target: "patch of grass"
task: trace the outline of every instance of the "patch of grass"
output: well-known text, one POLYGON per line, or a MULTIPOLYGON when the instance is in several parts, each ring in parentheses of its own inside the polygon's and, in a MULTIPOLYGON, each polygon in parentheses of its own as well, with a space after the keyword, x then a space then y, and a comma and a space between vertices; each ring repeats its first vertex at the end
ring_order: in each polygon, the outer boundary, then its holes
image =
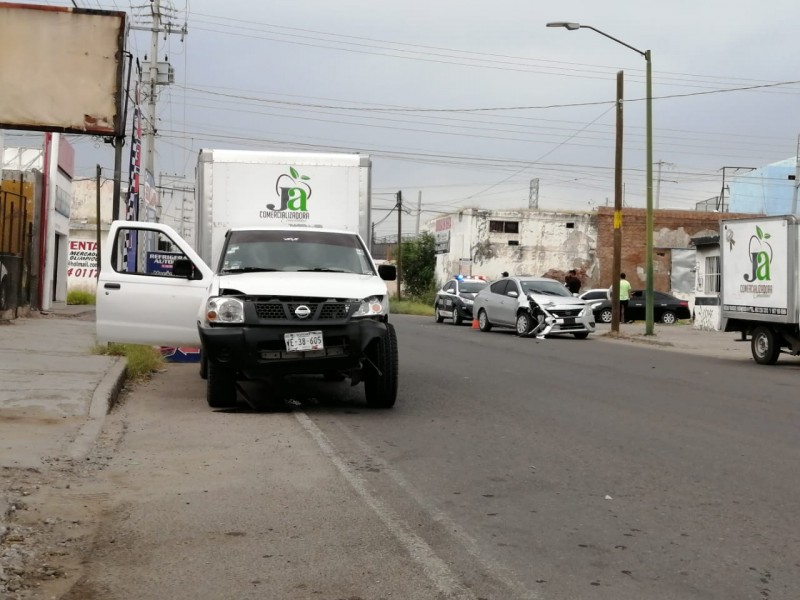
POLYGON ((164 364, 164 360, 159 350, 155 347, 146 345, 126 344, 109 343, 108 345, 98 344, 92 350, 93 354, 104 355, 121 356, 127 358, 127 363, 126 372, 129 379, 137 380, 146 378, 152 373, 162 368, 164 364))
POLYGON ((89 291, 77 289, 68 291, 66 302, 69 305, 94 305, 96 302, 96 294, 89 291))
POLYGON ((408 314, 422 316, 433 316, 434 312, 433 305, 413 300, 399 300, 392 298, 394 299, 390 299, 390 312, 396 314, 408 314))

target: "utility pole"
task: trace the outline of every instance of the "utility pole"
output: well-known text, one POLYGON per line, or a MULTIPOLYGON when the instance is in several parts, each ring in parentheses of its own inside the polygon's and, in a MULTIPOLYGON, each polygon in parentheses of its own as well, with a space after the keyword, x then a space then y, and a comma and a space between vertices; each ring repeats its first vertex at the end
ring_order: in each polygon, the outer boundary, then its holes
POLYGON ((538 178, 530 180, 529 193, 529 200, 528 209, 538 209, 539 182, 538 178))
POLYGON ((96 166, 96 247, 96 268, 95 277, 98 277, 101 267, 101 188, 102 184, 101 179, 102 172, 99 163, 96 166))
POLYGON ((422 193, 419 189, 418 195, 418 199, 416 219, 416 224, 415 231, 417 236, 419 236, 420 228, 421 207, 421 203, 422 193))
POLYGON ((717 204, 717 210, 720 212, 730 212, 726 208, 725 203, 724 196, 726 188, 726 171, 730 169, 735 171, 744 170, 755 170, 751 167, 723 166, 721 170, 723 174, 722 179, 722 185, 720 195, 717 204))
POLYGON ((398 213, 397 253, 397 299, 402 301, 401 283, 402 261, 402 229, 401 225, 402 205, 402 191, 397 191, 397 201, 396 206, 398 213))
POLYGON ((793 196, 791 214, 795 215, 797 214, 798 194, 798 185, 800 185, 800 136, 798 136, 798 142, 796 152, 796 168, 794 177, 793 196))
POLYGON ((158 75, 158 64, 157 60, 158 50, 158 37, 161 30, 161 21, 160 0, 152 0, 151 6, 152 16, 151 41, 149 72, 148 123, 145 135, 147 151, 145 165, 145 172, 149 171, 151 175, 155 178, 154 167, 154 146, 156 130, 156 90, 158 75))
POLYGON ((622 205, 623 185, 622 181, 623 149, 623 71, 618 71, 617 75, 616 98, 616 137, 615 160, 615 196, 613 226, 613 253, 612 276, 612 312, 611 331, 615 334, 619 335, 620 315, 620 296, 622 229, 622 205))
POLYGON ((150 0, 150 6, 152 22, 149 26, 131 26, 130 29, 134 30, 151 31, 151 40, 147 82, 148 86, 147 113, 146 126, 143 135, 146 144, 145 167, 145 172, 149 171, 155 182, 154 147, 157 130, 156 121, 157 86, 172 84, 174 80, 174 71, 166 59, 159 64, 158 57, 158 39, 160 34, 181 34, 181 42, 188 31, 186 24, 179 27, 169 21, 172 8, 165 8, 166 15, 162 11, 161 0, 150 0))
POLYGON ((660 188, 662 180, 661 175, 662 166, 665 165, 670 166, 674 166, 674 163, 669 163, 661 160, 657 162, 658 166, 657 185, 656 191, 655 206, 656 209, 659 208, 660 192, 660 188))

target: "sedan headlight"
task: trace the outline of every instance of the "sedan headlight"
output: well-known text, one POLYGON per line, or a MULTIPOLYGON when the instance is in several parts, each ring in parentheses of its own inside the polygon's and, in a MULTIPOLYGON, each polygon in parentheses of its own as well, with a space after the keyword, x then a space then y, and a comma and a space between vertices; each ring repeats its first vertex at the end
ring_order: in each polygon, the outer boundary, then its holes
POLYGON ((353 315, 353 317, 371 317, 383 315, 387 312, 383 302, 383 298, 379 296, 372 296, 362 300, 357 310, 353 315))
POLYGON ((244 304, 240 299, 229 297, 213 297, 208 300, 206 310, 206 317, 209 323, 239 324, 244 323, 244 304))
POLYGON ((462 299, 462 300, 464 304, 470 306, 474 304, 474 300, 465 298, 462 299))

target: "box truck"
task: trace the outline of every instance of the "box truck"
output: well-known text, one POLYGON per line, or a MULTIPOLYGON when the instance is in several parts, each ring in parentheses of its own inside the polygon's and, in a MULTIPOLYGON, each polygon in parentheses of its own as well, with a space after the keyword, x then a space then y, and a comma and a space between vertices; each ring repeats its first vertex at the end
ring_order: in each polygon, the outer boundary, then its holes
POLYGON ((800 273, 800 262, 798 238, 798 220, 793 216, 775 216, 721 221, 720 229, 721 261, 721 313, 724 331, 740 331, 743 340, 750 338, 753 358, 760 364, 774 364, 782 353, 800 355, 800 303, 798 299, 798 277, 800 273))
POLYGON ((238 381, 265 380, 296 374, 318 374, 333 380, 349 378, 353 385, 363 382, 368 406, 387 408, 395 405, 398 381, 398 351, 395 331, 389 320, 389 297, 385 281, 397 278, 394 265, 376 265, 369 253, 371 160, 365 155, 212 150, 202 150, 198 156, 196 193, 197 201, 194 247, 163 223, 114 221, 102 254, 97 303, 97 340, 173 346, 199 345, 202 350, 201 371, 206 379, 208 405, 222 408, 237 403, 238 381))

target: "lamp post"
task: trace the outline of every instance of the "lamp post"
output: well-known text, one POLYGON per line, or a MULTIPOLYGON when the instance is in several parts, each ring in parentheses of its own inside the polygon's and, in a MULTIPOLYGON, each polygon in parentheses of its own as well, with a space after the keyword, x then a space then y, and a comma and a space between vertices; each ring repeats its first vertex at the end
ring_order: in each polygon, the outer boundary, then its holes
MULTIPOLYGON (((647 188, 646 202, 646 293, 645 297, 646 317, 646 335, 653 335, 654 331, 653 286, 653 192, 652 153, 652 83, 651 54, 650 50, 642 51, 592 26, 571 22, 549 22, 546 27, 561 27, 571 31, 577 30, 582 28, 589 29, 640 54, 646 61, 646 169, 647 188)), ((613 283, 618 286, 618 280, 613 283)))

